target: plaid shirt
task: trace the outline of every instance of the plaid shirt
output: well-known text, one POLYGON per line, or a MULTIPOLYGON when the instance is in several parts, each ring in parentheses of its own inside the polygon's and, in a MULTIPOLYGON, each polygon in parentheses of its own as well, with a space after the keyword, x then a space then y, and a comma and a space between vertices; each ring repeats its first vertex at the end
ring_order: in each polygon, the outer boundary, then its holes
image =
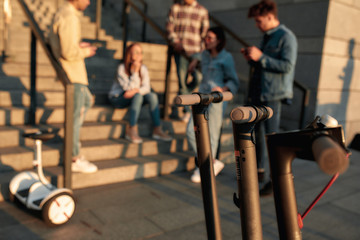
POLYGON ((168 34, 168 38, 172 43, 179 42, 181 43, 185 51, 189 55, 202 51, 202 42, 206 34, 209 27, 209 19, 208 12, 205 8, 195 1, 191 5, 181 4, 174 4, 171 8, 168 17, 166 27, 168 34))

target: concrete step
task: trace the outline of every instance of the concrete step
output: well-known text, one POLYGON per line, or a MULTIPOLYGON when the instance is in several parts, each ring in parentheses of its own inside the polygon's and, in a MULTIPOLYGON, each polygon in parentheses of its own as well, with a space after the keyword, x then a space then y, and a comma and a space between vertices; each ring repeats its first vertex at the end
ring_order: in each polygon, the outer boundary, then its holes
MULTIPOLYGON (((125 157, 106 160, 94 161, 92 162, 98 167, 98 171, 92 174, 74 173, 72 175, 72 185, 73 189, 77 189, 103 185, 129 181, 133 181, 137 179, 147 178, 169 174, 182 171, 191 171, 195 166, 194 155, 192 151, 183 151, 169 154, 159 154, 137 157, 125 157)), ((11 167, 3 163, 0 167, 0 185, 2 190, 0 194, 0 202, 8 198, 8 186, 11 179, 14 176, 21 170, 15 170, 11 167)), ((50 167, 45 164, 44 171, 46 176, 52 183, 58 187, 63 187, 63 170, 62 166, 54 166, 50 167)), ((229 163, 234 162, 233 150, 228 148, 219 155, 222 162, 229 163)), ((32 154, 31 152, 27 153, 21 153, 20 159, 32 154)), ((44 153, 44 159, 47 159, 47 153, 44 153)), ((43 150, 48 151, 46 145, 43 150)), ((23 170, 29 170, 33 168, 31 167, 23 170)))
MULTIPOLYGON (((182 124, 181 129, 176 128, 178 124, 165 126, 164 129, 173 136, 173 140, 168 142, 153 140, 151 137, 151 128, 143 124, 139 124, 140 135, 145 142, 138 144, 132 143, 125 139, 119 137, 124 135, 124 124, 110 124, 106 126, 85 125, 81 132, 82 136, 82 141, 81 154, 85 156, 89 161, 99 161, 118 158, 130 158, 147 156, 161 154, 167 154, 186 151, 190 150, 186 139, 185 130, 185 124, 182 124), (100 136, 95 136, 98 132, 100 136)), ((36 128, 21 126, 22 127, 6 128, 2 127, 0 133, 1 139, 0 156, 1 164, 17 171, 32 168, 33 150, 34 142, 30 139, 25 139, 21 136, 23 132, 35 132, 36 128)), ((60 129, 59 135, 53 139, 48 141, 43 144, 43 152, 44 166, 57 166, 61 163, 63 147, 61 138, 64 129, 60 129)), ((224 129, 221 139, 221 152, 233 151, 228 148, 233 148, 232 133, 229 129, 224 129)))
MULTIPOLYGON (((143 138, 144 142, 140 144, 135 144, 123 139, 116 139, 94 140, 82 141, 81 154, 85 156, 85 158, 92 162, 96 162, 120 158, 133 158, 150 156, 162 154, 173 154, 190 150, 185 135, 180 134, 174 136, 174 139, 170 142, 157 141, 150 138, 143 138)), ((31 146, 18 146, 12 147, 0 148, 1 165, 14 170, 20 171, 32 168, 33 151, 31 146)), ((62 161, 62 153, 63 149, 62 144, 56 138, 43 144, 42 152, 44 161, 43 165, 46 167, 53 166, 58 166, 62 161)), ((227 134, 224 138, 224 143, 221 144, 221 152, 233 152, 233 147, 228 143, 229 137, 227 134)))
MULTIPOLYGON (((4 91, 12 91, 14 90, 16 91, 23 90, 21 91, 30 90, 30 85, 31 85, 29 76, 22 76, 18 77, 12 76, 0 75, 0 80, 1 90, 4 91)), ((36 87, 37 91, 41 92, 44 91, 63 91, 64 87, 62 83, 55 77, 37 77, 36 80, 36 87)))
MULTIPOLYGON (((41 129, 53 129, 58 132, 57 135, 57 140, 63 139, 64 135, 64 131, 63 124, 40 124, 35 126, 27 125, 5 126, 0 126, 0 148, 23 146, 32 146, 34 142, 30 139, 24 139, 22 135, 25 133, 31 133, 39 131, 41 129)), ((80 131, 80 140, 84 141, 125 138, 125 131, 128 121, 123 120, 118 122, 104 122, 100 123, 88 122, 84 123, 80 131)), ((181 134, 185 134, 186 124, 180 121, 162 121, 162 129, 171 135, 181 134)), ((140 120, 139 123, 139 131, 142 137, 146 137, 150 138, 152 133, 152 121, 140 120)))
MULTIPOLYGON (((28 120, 28 108, 24 106, 14 106, 10 104, 12 100, 17 101, 21 98, 21 103, 25 103, 29 104, 30 98, 26 92, 19 92, 17 93, 0 91, 0 96, 2 96, 0 104, 6 103, 7 107, 0 107, 0 126, 9 125, 24 125, 28 120)), ((115 109, 108 103, 105 105, 96 105, 90 108, 86 115, 85 122, 100 122, 115 121, 128 120, 128 109, 115 109)), ((48 124, 63 123, 64 121, 64 110, 63 105, 56 107, 51 106, 47 107, 38 107, 36 113, 36 123, 48 124)), ((239 94, 234 97, 235 99, 231 101, 228 105, 226 114, 230 113, 233 108, 238 106, 244 104, 244 96, 239 94)), ((144 106, 144 110, 140 114, 140 119, 151 119, 148 110, 148 106, 144 106)), ((64 98, 62 93, 57 92, 48 98, 54 98, 54 102, 64 98)), ((108 92, 101 94, 97 94, 97 99, 100 99, 94 101, 98 102, 105 101, 108 92)), ((170 100, 177 96, 176 92, 170 93, 170 100)), ((163 96, 160 93, 159 98, 161 104, 163 96)), ((46 96, 50 95, 51 92, 47 92, 46 96)))

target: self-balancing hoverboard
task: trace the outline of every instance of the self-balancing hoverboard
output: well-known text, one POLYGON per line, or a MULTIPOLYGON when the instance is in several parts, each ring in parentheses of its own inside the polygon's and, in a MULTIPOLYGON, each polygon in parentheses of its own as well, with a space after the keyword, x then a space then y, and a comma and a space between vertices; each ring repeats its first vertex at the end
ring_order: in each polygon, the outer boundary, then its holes
POLYGON ((46 179, 43 172, 41 150, 42 142, 52 139, 55 135, 55 133, 50 131, 40 131, 35 133, 25 134, 24 137, 33 139, 35 140, 33 165, 37 168, 37 173, 29 171, 22 172, 13 177, 9 184, 10 196, 10 200, 17 200, 29 209, 39 211, 41 212, 42 217, 46 224, 53 226, 61 225, 65 223, 73 216, 75 209, 75 201, 71 190, 64 188, 57 188, 46 179))
MULTIPOLYGON (((281 240, 302 240, 301 229, 303 225, 303 219, 311 208, 322 195, 324 191, 318 196, 310 207, 302 215, 298 214, 291 164, 295 158, 309 160, 317 162, 321 170, 328 174, 335 174, 326 188, 335 180, 339 173, 343 173, 349 165, 348 154, 345 147, 342 128, 340 125, 328 127, 317 117, 312 124, 302 130, 267 135, 267 142, 271 172, 279 234, 281 240)), ((234 141, 237 169, 239 192, 239 199, 235 198, 236 202, 240 209, 243 239, 252 240, 258 240, 262 239, 262 235, 256 161, 254 135, 254 127, 257 122, 263 121, 272 116, 272 109, 262 106, 246 106, 233 109, 230 115, 233 122, 234 137, 234 141)))

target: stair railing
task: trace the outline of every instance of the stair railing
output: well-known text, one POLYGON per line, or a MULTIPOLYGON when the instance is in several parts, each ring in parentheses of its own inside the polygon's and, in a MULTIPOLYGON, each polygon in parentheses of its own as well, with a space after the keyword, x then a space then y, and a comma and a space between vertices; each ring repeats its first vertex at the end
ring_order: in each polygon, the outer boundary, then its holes
POLYGON ((29 114, 29 124, 36 125, 36 110, 37 106, 36 95, 36 41, 38 41, 44 50, 52 66, 56 72, 58 78, 65 88, 65 120, 64 124, 65 132, 64 137, 63 160, 64 187, 71 188, 72 184, 71 177, 72 179, 71 165, 72 161, 73 125, 74 92, 74 87, 68 78, 64 70, 58 60, 54 56, 50 47, 46 41, 43 33, 24 0, 18 0, 19 3, 29 23, 31 30, 31 53, 30 82, 31 80, 30 96, 31 100, 29 114))

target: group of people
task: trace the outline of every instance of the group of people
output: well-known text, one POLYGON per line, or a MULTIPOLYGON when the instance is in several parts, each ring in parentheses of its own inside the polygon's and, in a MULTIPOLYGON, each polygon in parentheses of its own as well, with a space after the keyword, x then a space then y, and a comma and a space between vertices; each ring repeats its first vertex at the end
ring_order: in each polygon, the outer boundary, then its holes
MULTIPOLYGON (((294 72, 297 55, 297 43, 295 35, 285 26, 278 19, 276 3, 271 0, 263 0, 249 8, 248 17, 254 18, 256 25, 264 35, 260 47, 251 46, 240 50, 251 67, 250 85, 248 93, 248 104, 269 106, 275 111, 272 118, 258 125, 256 129, 256 151, 258 162, 258 175, 260 181, 267 181, 264 166, 266 155, 265 134, 279 131, 281 108, 281 103, 290 103, 293 96, 293 86, 294 72)), ((231 54, 225 50, 226 40, 224 30, 220 27, 210 27, 208 11, 195 0, 184 0, 173 4, 169 12, 166 25, 169 44, 173 49, 179 83, 179 94, 191 94, 196 88, 200 93, 220 92, 229 91, 236 94, 240 86, 233 58, 231 54)), ((96 48, 87 43, 81 42, 81 36, 79 14, 90 4, 89 0, 68 0, 64 7, 59 10, 55 17, 49 41, 55 55, 62 65, 70 80, 75 85, 73 171, 92 172, 97 170, 96 166, 83 158, 79 153, 80 149, 79 132, 86 110, 90 107, 91 97, 88 87, 88 83, 84 59, 95 55, 96 48)), ((161 126, 158 99, 156 93, 151 91, 149 73, 147 67, 142 63, 143 55, 141 45, 135 42, 127 48, 123 62, 118 67, 116 77, 109 93, 109 100, 115 108, 129 108, 130 116, 129 126, 126 130, 125 138, 134 143, 142 143, 137 128, 137 124, 142 105, 149 104, 153 127, 152 138, 169 142, 173 138, 162 131, 161 126)), ((209 107, 209 129, 211 136, 211 148, 213 156, 216 156, 220 135, 223 116, 226 107, 226 103, 212 103, 209 107)), ((188 123, 186 134, 190 145, 196 152, 196 144, 190 107, 185 107, 181 120, 188 123)), ((216 175, 223 169, 224 165, 220 160, 214 160, 214 170, 216 175)), ((200 182, 200 171, 196 168, 191 178, 192 182, 200 182)), ((267 191, 271 191, 271 183, 265 185, 267 191)), ((178 112, 173 110, 172 116, 177 116, 178 112)))

